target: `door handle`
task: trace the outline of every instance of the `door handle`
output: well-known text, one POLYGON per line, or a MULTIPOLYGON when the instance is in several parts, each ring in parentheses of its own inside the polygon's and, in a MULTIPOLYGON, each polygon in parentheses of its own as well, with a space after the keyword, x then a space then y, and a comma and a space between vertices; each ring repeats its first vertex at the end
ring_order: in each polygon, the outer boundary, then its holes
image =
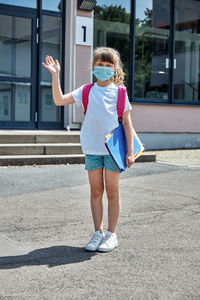
POLYGON ((169 70, 169 58, 166 58, 165 66, 167 70, 168 68, 169 70))
POLYGON ((174 63, 173 68, 176 69, 176 59, 174 59, 174 63))
MULTIPOLYGON (((169 60, 170 62, 169 58, 166 58, 165 65, 166 69, 169 69, 169 60)), ((176 59, 174 59, 173 69, 176 69, 176 59)))

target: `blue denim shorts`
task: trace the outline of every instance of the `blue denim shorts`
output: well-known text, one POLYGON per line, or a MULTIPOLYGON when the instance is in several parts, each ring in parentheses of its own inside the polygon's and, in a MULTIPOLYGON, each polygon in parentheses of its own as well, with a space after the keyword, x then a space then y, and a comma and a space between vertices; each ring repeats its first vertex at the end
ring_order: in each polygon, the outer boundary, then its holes
POLYGON ((85 157, 85 170, 89 170, 87 171, 94 170, 100 168, 104 168, 111 171, 118 172, 119 172, 119 170, 113 160, 111 156, 109 155, 92 155, 86 154, 85 157))

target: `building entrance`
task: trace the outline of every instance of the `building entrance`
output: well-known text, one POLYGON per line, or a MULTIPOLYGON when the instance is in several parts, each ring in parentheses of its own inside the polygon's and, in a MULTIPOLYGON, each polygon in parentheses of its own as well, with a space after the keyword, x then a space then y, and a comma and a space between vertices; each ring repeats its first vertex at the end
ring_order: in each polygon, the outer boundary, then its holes
POLYGON ((56 107, 52 99, 51 84, 51 75, 41 64, 44 60, 46 55, 51 55, 56 58, 62 63, 62 47, 63 35, 62 31, 63 25, 62 6, 59 0, 50 2, 40 1, 12 1, 12 4, 16 3, 22 7, 4 4, 10 1, 0 1, 0 128, 25 129, 59 129, 63 128, 63 112, 61 107, 56 107), (24 7, 26 2, 31 2, 31 7, 24 7))

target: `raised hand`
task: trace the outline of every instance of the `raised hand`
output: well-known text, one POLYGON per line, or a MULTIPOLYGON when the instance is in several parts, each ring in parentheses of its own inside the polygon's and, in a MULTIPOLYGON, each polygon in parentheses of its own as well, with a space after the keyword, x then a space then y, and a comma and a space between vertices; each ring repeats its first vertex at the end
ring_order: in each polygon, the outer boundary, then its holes
POLYGON ((46 56, 45 60, 46 64, 43 61, 42 63, 44 67, 48 70, 49 70, 52 75, 57 74, 59 74, 60 70, 60 65, 57 59, 56 59, 54 63, 54 61, 52 57, 53 56, 46 56))

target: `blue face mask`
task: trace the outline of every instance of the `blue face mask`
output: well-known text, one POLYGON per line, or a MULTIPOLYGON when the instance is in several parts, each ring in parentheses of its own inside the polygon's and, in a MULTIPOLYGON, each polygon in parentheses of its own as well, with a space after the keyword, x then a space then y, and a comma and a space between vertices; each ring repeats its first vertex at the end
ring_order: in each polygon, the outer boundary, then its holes
POLYGON ((114 76, 114 68, 110 67, 106 67, 98 66, 96 67, 94 67, 93 73, 97 79, 101 81, 105 81, 108 80, 114 76))

